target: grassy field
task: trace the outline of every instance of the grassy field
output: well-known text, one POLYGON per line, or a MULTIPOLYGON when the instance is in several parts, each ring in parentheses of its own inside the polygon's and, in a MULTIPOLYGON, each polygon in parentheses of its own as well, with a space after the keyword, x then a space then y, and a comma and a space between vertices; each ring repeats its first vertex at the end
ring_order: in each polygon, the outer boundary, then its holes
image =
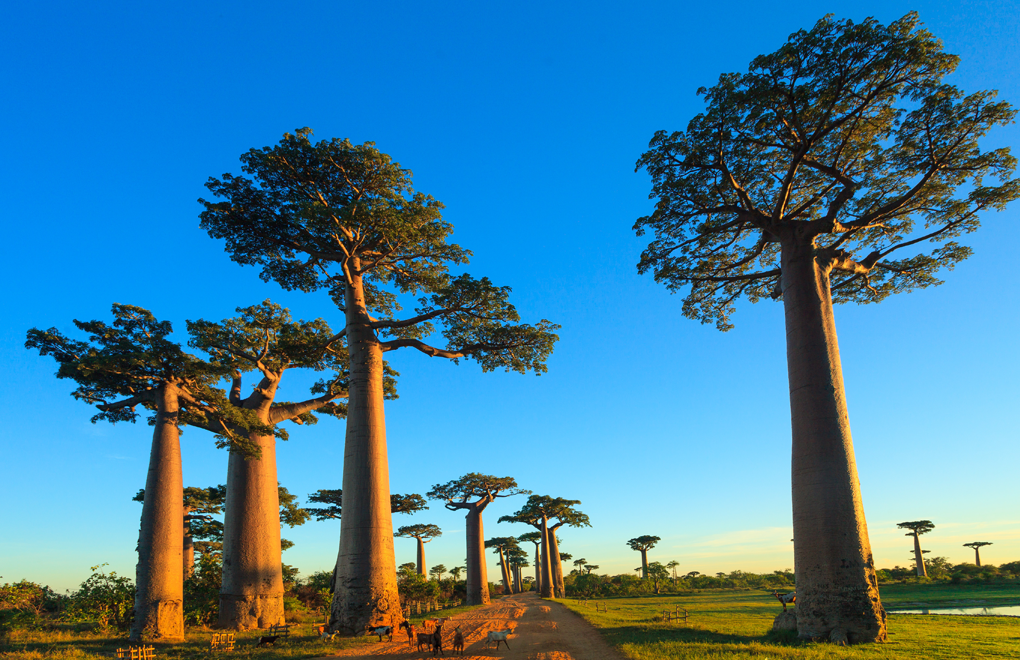
MULTIPOLYGON (((891 614, 888 621, 889 643, 842 647, 826 644, 801 642, 792 635, 771 633, 772 620, 783 608, 769 593, 726 590, 674 596, 607 599, 608 613, 596 613, 592 605, 585 606, 568 599, 558 601, 577 612, 600 630, 609 642, 635 660, 796 659, 810 660, 836 658, 844 659, 953 660, 964 658, 1020 658, 1020 617, 974 617, 891 614), (691 612, 688 624, 661 622, 662 611, 679 605, 691 612)), ((944 604, 1020 605, 1020 586, 894 585, 882 588, 883 603, 889 608, 944 604)))
MULTIPOLYGON (((227 654, 212 654, 209 649, 214 630, 193 628, 188 630, 185 642, 177 644, 154 644, 157 660, 188 660, 221 656, 234 660, 298 660, 321 657, 342 649, 379 642, 377 637, 338 638, 330 643, 318 639, 315 623, 292 624, 290 638, 278 640, 274 647, 255 649, 258 637, 266 631, 237 632, 235 652, 227 654)), ((0 643, 0 660, 108 660, 115 656, 116 649, 128 647, 127 636, 85 632, 77 633, 67 629, 36 631, 14 631, 0 643)), ((466 606, 442 610, 428 615, 411 617, 415 621, 425 617, 450 616, 473 609, 478 606, 466 606)), ((403 630, 392 639, 406 641, 403 630)))

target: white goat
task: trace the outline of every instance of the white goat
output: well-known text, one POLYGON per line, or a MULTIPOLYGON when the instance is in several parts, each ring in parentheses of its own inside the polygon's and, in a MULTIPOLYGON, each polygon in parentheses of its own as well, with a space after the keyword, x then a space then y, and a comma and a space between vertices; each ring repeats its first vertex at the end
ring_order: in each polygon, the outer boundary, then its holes
POLYGON ((496 631, 491 631, 487 633, 486 648, 490 642, 496 642, 496 646, 495 649, 498 650, 499 644, 501 642, 506 645, 509 650, 507 639, 509 635, 513 634, 513 629, 506 629, 508 630, 496 631))

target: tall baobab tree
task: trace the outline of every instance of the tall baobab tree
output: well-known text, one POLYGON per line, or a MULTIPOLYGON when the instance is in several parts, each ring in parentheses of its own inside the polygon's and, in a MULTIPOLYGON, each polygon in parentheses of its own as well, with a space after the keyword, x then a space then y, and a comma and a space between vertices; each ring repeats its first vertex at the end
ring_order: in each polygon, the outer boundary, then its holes
POLYGON ((967 95, 944 81, 958 63, 912 13, 885 26, 870 18, 860 23, 825 17, 810 30, 797 31, 777 52, 755 58, 746 73, 723 74, 716 86, 700 90, 708 107, 681 132, 657 132, 637 165, 651 174, 655 211, 635 222, 637 233, 655 232, 637 267, 675 291, 691 286, 682 308, 685 316, 729 330, 737 298, 783 300, 792 426, 792 491, 797 581, 798 636, 854 643, 886 640, 886 631, 855 462, 832 303, 873 303, 890 295, 939 284, 938 271, 951 269, 972 252, 955 239, 978 228, 981 213, 1002 208, 1020 195, 1020 183, 1011 179, 1016 164, 1007 147, 983 152, 977 144, 992 128, 1012 122, 1014 111, 988 90, 967 95))
POLYGON ((466 565, 466 595, 465 604, 470 605, 486 604, 490 602, 485 557, 484 535, 482 515, 486 507, 498 498, 531 493, 518 487, 513 477, 498 477, 476 473, 468 473, 462 477, 444 484, 437 484, 427 494, 428 498, 443 501, 446 508, 451 511, 466 510, 466 544, 467 548, 466 565))
MULTIPOLYGON (((213 515, 221 514, 225 499, 226 488, 224 484, 207 488, 187 487, 183 488, 183 568, 183 576, 185 580, 194 573, 195 549, 194 539, 192 533, 192 525, 196 522, 202 523, 211 521, 213 515)), ((144 487, 131 499, 138 502, 144 502, 144 487)))
POLYGON ((513 593, 523 593, 523 583, 522 568, 526 567, 530 564, 527 559, 528 555, 526 551, 515 544, 513 547, 508 548, 506 553, 507 557, 507 561, 511 569, 511 576, 514 584, 513 593))
POLYGON ((675 588, 677 579, 677 574, 676 570, 680 563, 674 560, 672 560, 666 564, 667 569, 671 570, 672 574, 672 581, 675 588))
POLYGON ((641 570, 642 579, 648 579, 648 572, 647 551, 655 546, 657 542, 661 540, 660 537, 647 535, 631 539, 626 543, 631 549, 640 552, 642 561, 641 570))
POLYGON ((344 325, 339 334, 346 341, 349 358, 349 393, 342 486, 348 500, 342 526, 330 627, 349 632, 363 631, 366 625, 397 625, 401 619, 395 574, 384 412, 384 354, 409 347, 432 357, 476 360, 484 372, 497 369, 541 373, 557 339, 555 325, 543 319, 534 325, 523 324, 509 299, 510 289, 468 275, 450 276, 447 268, 466 263, 470 252, 447 241, 453 228, 441 218, 442 204, 412 188, 411 174, 369 143, 358 146, 347 140, 325 140, 312 144, 310 128, 284 135, 279 145, 251 150, 241 156, 243 176, 224 174, 222 179, 211 178, 205 185, 219 201, 202 201, 201 224, 213 238, 223 239, 234 262, 262 266, 262 277, 291 290, 326 290, 343 315, 344 325), (401 319, 396 317, 400 294, 424 294, 414 315, 401 319), (445 348, 424 342, 441 325, 445 348))
POLYGON ((905 536, 913 537, 914 547, 914 555, 916 567, 916 574, 920 577, 927 577, 927 573, 923 559, 923 552, 920 546, 919 536, 930 532, 935 526, 930 520, 921 520, 898 523, 897 527, 910 530, 905 536))
POLYGON ((501 570, 505 593, 510 594, 514 593, 511 569, 508 562, 507 553, 510 549, 518 547, 515 537, 496 537, 485 541, 485 548, 492 548, 496 550, 501 570))
POLYGON ((323 320, 293 321, 288 310, 267 300, 257 305, 237 309, 239 316, 218 322, 189 321, 190 345, 208 353, 216 363, 234 371, 229 400, 233 407, 249 411, 271 432, 251 433, 247 436, 255 456, 232 450, 228 460, 227 489, 223 546, 223 574, 218 621, 218 627, 239 630, 266 628, 284 622, 282 560, 276 450, 276 440, 289 437, 279 425, 288 420, 298 424, 315 423, 315 413, 344 418, 347 407, 334 401, 347 396, 347 355, 337 336, 323 320), (315 397, 299 402, 276 402, 285 375, 297 369, 332 372, 329 378, 321 380, 312 388, 315 397), (242 374, 255 371, 260 379, 248 396, 242 396, 242 374))
POLYGON ((171 323, 157 320, 150 311, 134 306, 118 304, 112 305, 113 325, 100 321, 73 321, 77 329, 89 335, 87 342, 68 338, 55 329, 28 331, 26 347, 52 357, 58 362, 57 377, 71 379, 78 385, 71 395, 100 409, 91 421, 134 422, 138 416, 135 410, 139 405, 152 413, 153 436, 142 511, 135 585, 136 592, 134 617, 130 633, 131 641, 146 639, 169 641, 183 640, 183 491, 179 428, 189 424, 217 430, 222 443, 243 442, 247 430, 262 430, 252 415, 232 410, 223 392, 213 386, 225 375, 223 368, 190 355, 168 338, 172 331, 171 323))
POLYGON ((528 524, 538 529, 543 539, 541 558, 542 564, 542 587, 540 592, 545 598, 554 597, 562 598, 565 594, 562 563, 556 532, 563 526, 578 527, 591 526, 587 515, 573 508, 581 501, 537 495, 531 495, 523 507, 517 512, 509 516, 501 516, 499 522, 512 522, 528 524), (549 578, 547 589, 545 577, 549 578))
POLYGON ((464 567, 457 566, 448 570, 452 577, 455 583, 459 581, 461 573, 464 571, 464 567))
POLYGON ((964 547, 968 547, 972 548, 975 552, 975 560, 976 566, 980 567, 981 565, 979 550, 980 548, 986 546, 994 544, 990 542, 972 542, 970 543, 963 544, 964 547))
POLYGON ((425 558, 424 545, 432 540, 441 536, 442 532, 439 527, 433 524, 417 524, 413 525, 400 527, 394 537, 407 538, 413 538, 417 540, 417 573, 424 577, 427 575, 425 558))
POLYGON ((541 566, 541 557, 542 535, 540 531, 524 533, 516 538, 520 542, 532 542, 535 546, 534 567, 535 565, 534 586, 535 591, 541 592, 541 577, 542 573, 541 566))
POLYGON ((581 558, 573 561, 573 565, 576 567, 575 570, 578 574, 582 573, 587 562, 585 558, 581 558))

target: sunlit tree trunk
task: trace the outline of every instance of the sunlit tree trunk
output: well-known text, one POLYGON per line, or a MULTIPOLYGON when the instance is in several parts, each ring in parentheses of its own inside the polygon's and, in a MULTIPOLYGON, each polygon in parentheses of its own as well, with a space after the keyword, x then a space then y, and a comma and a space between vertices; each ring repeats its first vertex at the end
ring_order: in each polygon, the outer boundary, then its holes
POLYGON ((488 604, 490 601, 487 578, 487 570, 485 558, 484 535, 482 519, 482 512, 484 507, 480 508, 476 505, 471 505, 466 516, 467 555, 466 572, 466 596, 465 605, 477 605, 488 604))
POLYGON ((535 591, 541 593, 542 585, 542 573, 541 548, 541 543, 536 545, 535 558, 535 591))
POLYGON ((880 600, 855 463, 829 287, 828 267, 817 264, 814 247, 796 236, 788 236, 782 242, 782 290, 785 314, 792 427, 792 488, 797 596, 798 635, 805 638, 827 638, 837 642, 862 642, 886 639, 885 613, 880 600))
POLYGON ((557 525, 548 530, 548 536, 550 543, 550 559, 554 593, 556 598, 564 598, 565 591, 562 564, 558 547, 558 541, 556 537, 556 529, 560 526, 557 525))
POLYGON ((135 614, 130 633, 130 640, 180 641, 184 638, 183 615, 183 483, 178 421, 178 388, 175 384, 167 383, 160 386, 156 396, 157 409, 143 503, 138 549, 139 556, 136 572, 135 614))
POLYGON ((915 566, 917 577, 927 577, 926 569, 923 558, 923 553, 921 547, 920 548, 919 535, 914 531, 913 537, 915 560, 915 566))
POLYGON ((640 549, 641 556, 642 568, 642 579, 648 579, 647 549, 640 549))
POLYGON ((505 554, 502 547, 496 547, 499 558, 499 563, 501 571, 501 575, 504 587, 504 593, 508 595, 513 594, 512 582, 510 576, 510 568, 507 564, 505 554))
MULTIPOLYGON (((222 577, 218 623, 219 627, 237 630, 264 628, 284 623, 281 538, 275 436, 251 436, 262 452, 260 458, 245 458, 241 452, 231 452, 228 459, 227 489, 224 522, 222 577)), ((268 420, 268 402, 259 416, 268 420)))
POLYGON ((417 542, 417 573, 423 577, 427 577, 424 547, 424 543, 422 537, 415 537, 417 542))
POLYGON ((354 275, 345 292, 347 335, 351 365, 347 424, 343 466, 343 511, 339 552, 337 562, 335 593, 332 605, 331 627, 350 633, 363 631, 366 626, 398 625, 403 620, 397 589, 384 414, 383 355, 379 342, 371 328, 360 276, 354 275))
POLYGON ((190 507, 186 506, 183 509, 183 567, 183 577, 186 581, 193 573, 194 569, 194 544, 191 529, 190 507))
POLYGON ((541 581, 540 593, 542 598, 552 598, 554 595, 553 582, 553 578, 550 555, 551 551, 549 540, 550 532, 548 528, 547 518, 543 515, 541 524, 542 544, 541 571, 542 578, 541 581))

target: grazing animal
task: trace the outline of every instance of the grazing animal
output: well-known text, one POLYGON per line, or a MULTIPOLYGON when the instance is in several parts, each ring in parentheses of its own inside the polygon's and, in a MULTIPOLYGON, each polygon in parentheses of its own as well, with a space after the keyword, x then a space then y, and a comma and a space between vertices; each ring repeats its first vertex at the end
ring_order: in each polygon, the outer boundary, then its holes
POLYGON ((454 633, 453 650, 454 654, 459 652, 459 655, 463 655, 464 647, 464 642, 465 642, 463 634, 460 631, 460 626, 457 626, 454 633))
POLYGON ((496 631, 490 631, 487 636, 486 644, 486 648, 491 641, 496 643, 495 649, 498 650, 500 641, 508 647, 507 637, 513 633, 513 629, 506 629, 508 630, 496 631))
POLYGON ((393 626, 372 627, 366 624, 366 635, 375 635, 379 636, 379 641, 381 642, 383 636, 388 636, 388 641, 392 641, 393 630, 393 626))
POLYGON ((442 637, 442 632, 443 624, 441 620, 436 626, 435 630, 432 635, 432 646, 433 656, 444 656, 442 645, 443 642, 442 637))
POLYGON ((277 636, 260 636, 258 643, 256 644, 256 648, 274 646, 276 642, 279 638, 278 634, 277 636))
POLYGON ((416 633, 417 649, 419 652, 422 651, 422 647, 431 648, 432 644, 433 633, 424 633, 420 632, 416 633))
POLYGON ((409 648, 414 646, 415 637, 416 633, 416 627, 409 621, 405 620, 400 624, 399 628, 402 628, 406 630, 408 640, 409 648))
POLYGON ((772 595, 778 599, 783 605, 784 613, 787 608, 787 604, 796 604, 796 592, 792 592, 785 594, 780 594, 774 590, 772 595))

